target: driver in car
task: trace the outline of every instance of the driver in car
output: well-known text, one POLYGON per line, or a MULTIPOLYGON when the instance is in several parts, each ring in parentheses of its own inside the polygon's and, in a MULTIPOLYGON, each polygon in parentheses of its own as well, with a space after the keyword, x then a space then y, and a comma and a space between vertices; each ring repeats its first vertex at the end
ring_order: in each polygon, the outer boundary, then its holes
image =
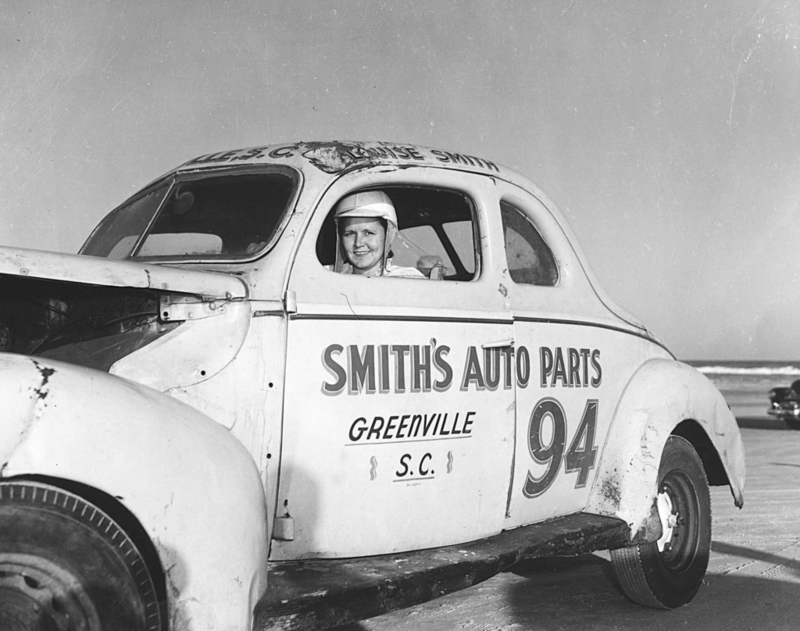
POLYGON ((337 250, 334 271, 341 273, 368 276, 378 276, 426 278, 417 268, 397 266, 392 263, 391 245, 398 231, 396 212, 393 203, 387 194, 381 191, 365 191, 349 195, 340 200, 335 209, 334 218, 337 230, 337 250))

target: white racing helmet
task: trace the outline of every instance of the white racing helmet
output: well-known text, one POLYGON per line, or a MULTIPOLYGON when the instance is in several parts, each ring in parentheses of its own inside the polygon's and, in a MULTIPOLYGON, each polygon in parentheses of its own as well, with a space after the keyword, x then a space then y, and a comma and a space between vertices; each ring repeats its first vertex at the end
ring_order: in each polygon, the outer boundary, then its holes
POLYGON ((337 242, 336 262, 334 270, 338 272, 347 271, 350 266, 346 259, 339 233, 339 219, 351 217, 383 219, 386 223, 386 235, 382 262, 382 266, 385 268, 391 245, 398 231, 396 212, 393 203, 387 194, 382 191, 363 191, 348 195, 340 200, 335 208, 334 218, 336 226, 337 242))

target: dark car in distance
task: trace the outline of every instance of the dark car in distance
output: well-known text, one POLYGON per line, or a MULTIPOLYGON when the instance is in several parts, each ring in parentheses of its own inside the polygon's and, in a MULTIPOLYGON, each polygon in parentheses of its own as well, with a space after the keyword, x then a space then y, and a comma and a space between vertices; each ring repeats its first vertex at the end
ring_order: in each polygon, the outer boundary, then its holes
POLYGON ((778 387, 771 389, 769 393, 770 403, 767 413, 777 418, 782 420, 792 429, 800 430, 800 380, 796 380, 788 387, 778 387))

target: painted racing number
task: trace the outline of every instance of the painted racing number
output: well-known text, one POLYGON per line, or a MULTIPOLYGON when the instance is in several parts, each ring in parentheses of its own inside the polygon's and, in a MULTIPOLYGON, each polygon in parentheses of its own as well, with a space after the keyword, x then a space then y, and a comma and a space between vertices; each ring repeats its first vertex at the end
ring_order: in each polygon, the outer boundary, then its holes
MULTIPOLYGON (((529 470, 523 489, 524 496, 531 498, 536 497, 544 493, 554 482, 565 454, 567 428, 566 415, 560 403, 552 398, 545 398, 538 402, 532 413, 528 430, 528 442, 529 452, 534 461, 541 465, 546 465, 546 471, 537 478, 529 470), (543 440, 543 429, 548 419, 552 425, 552 437, 546 445, 543 440)), ((597 417, 598 400, 588 400, 579 425, 566 453, 565 468, 566 473, 578 472, 575 488, 580 488, 586 485, 589 472, 594 466, 596 458, 595 433, 597 417)))

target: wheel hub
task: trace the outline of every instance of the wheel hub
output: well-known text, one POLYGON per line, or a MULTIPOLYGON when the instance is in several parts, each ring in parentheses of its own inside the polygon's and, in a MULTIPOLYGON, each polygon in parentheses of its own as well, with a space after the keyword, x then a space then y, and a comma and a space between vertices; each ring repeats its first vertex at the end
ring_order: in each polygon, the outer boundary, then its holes
POLYGON ((678 523, 678 514, 674 510, 672 498, 665 490, 658 494, 656 503, 662 530, 662 535, 657 541, 657 545, 659 552, 669 551, 678 523))
POLYGON ((41 557, 21 554, 2 554, 0 558, 0 627, 5 631, 27 631, 33 629, 40 631, 100 631, 100 624, 96 611, 79 582, 65 569, 41 557))

